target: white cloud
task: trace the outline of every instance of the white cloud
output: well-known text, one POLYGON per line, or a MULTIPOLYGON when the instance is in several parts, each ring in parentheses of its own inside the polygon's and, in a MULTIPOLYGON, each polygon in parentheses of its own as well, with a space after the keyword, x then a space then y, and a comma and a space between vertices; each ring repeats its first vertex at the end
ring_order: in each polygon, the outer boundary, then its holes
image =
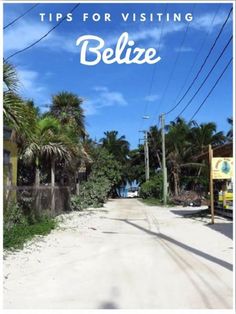
POLYGON ((91 115, 98 114, 100 110, 101 109, 105 107, 118 106, 125 106, 128 104, 124 97, 122 93, 115 91, 110 91, 107 87, 103 86, 97 86, 92 89, 97 92, 96 96, 92 97, 90 97, 90 100, 84 102, 84 108, 86 115, 91 115))
MULTIPOLYGON (((44 23, 37 21, 28 21, 20 20, 14 27, 7 29, 4 33, 4 52, 8 54, 24 48, 33 43, 48 32, 51 29, 52 25, 44 22, 44 23)), ((160 48, 164 47, 164 42, 167 36, 170 34, 182 31, 186 27, 186 23, 166 23, 162 31, 160 27, 144 27, 129 31, 129 38, 140 43, 139 44, 157 48, 160 43, 160 48), (160 36, 162 36, 161 43, 160 42, 160 36)), ((66 35, 62 34, 55 29, 53 32, 36 45, 36 47, 40 46, 55 51, 59 49, 72 53, 79 53, 80 49, 75 44, 79 34, 75 34, 71 33, 66 35)), ((215 27, 223 24, 228 12, 222 11, 215 16, 215 12, 207 13, 196 16, 189 26, 199 31, 213 31, 215 27)), ((120 34, 121 33, 115 33, 111 35, 105 34, 101 34, 101 37, 106 41, 106 46, 111 47, 115 45, 120 34)))
MULTIPOLYGON (((4 49, 5 55, 22 49, 30 45, 36 41, 44 35, 50 30, 52 26, 48 24, 39 22, 32 21, 28 22, 23 21, 19 23, 15 27, 5 31, 4 38, 4 49)), ((75 44, 77 38, 71 34, 67 36, 60 35, 55 31, 54 31, 40 41, 36 46, 36 48, 40 46, 54 51, 60 49, 68 52, 75 53, 79 52, 79 51, 75 44)))
MULTIPOLYGON (((45 34, 49 30, 49 26, 47 24, 34 22, 32 23, 25 22, 21 21, 23 22, 17 24, 14 28, 11 28, 5 32, 4 37, 4 48, 5 52, 10 52, 22 49, 36 41, 38 39, 45 34)), ((48 36, 45 40, 46 41, 50 39, 48 36)))
POLYGON ((39 83, 39 74, 35 71, 23 68, 19 68, 17 71, 19 80, 20 82, 20 86, 19 91, 22 96, 27 99, 32 99, 34 100, 36 105, 40 106, 44 105, 48 103, 48 92, 46 87, 39 83))
POLYGON ((152 94, 147 96, 144 98, 144 99, 149 102, 153 102, 159 99, 160 99, 160 95, 156 94, 152 94))
MULTIPOLYGON (((212 32, 218 26, 223 24, 228 14, 228 12, 223 11, 219 11, 216 16, 214 12, 208 13, 206 13, 195 17, 193 21, 192 23, 191 21, 191 27, 196 28, 194 29, 204 31, 208 32, 208 31, 212 32)), ((232 21, 231 16, 229 20, 230 21, 232 21)))
MULTIPOLYGON (((170 23, 169 25, 168 23, 162 31, 160 27, 151 27, 143 28, 143 27, 137 30, 129 32, 129 37, 131 40, 144 42, 145 41, 147 42, 148 46, 152 47, 156 47, 161 46, 158 48, 163 48, 163 42, 162 42, 167 35, 176 32, 180 31, 186 26, 182 23, 179 24, 175 23, 170 23), (160 41, 161 38, 161 43, 160 41)), ((106 45, 110 47, 111 46, 115 45, 119 36, 120 35, 112 35, 106 39, 106 45)))

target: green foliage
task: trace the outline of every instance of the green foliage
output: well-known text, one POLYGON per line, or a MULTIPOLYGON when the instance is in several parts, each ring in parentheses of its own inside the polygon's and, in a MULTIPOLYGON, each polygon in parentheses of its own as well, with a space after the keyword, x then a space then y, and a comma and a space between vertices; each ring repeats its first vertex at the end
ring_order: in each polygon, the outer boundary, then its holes
POLYGON ((122 164, 123 164, 127 161, 127 157, 129 152, 129 142, 126 140, 124 135, 120 137, 118 137, 118 131, 113 131, 115 130, 111 131, 104 132, 105 137, 100 140, 100 143, 101 141, 103 147, 107 149, 107 151, 111 154, 122 164))
POLYGON ((13 226, 18 225, 23 225, 23 226, 27 225, 27 219, 23 212, 21 208, 18 204, 14 202, 15 203, 10 203, 4 210, 4 228, 11 229, 13 226))
POLYGON ((150 198, 154 198, 161 199, 162 195, 162 189, 163 191, 162 184, 162 176, 160 175, 154 175, 149 181, 145 182, 141 185, 140 193, 140 197, 141 197, 144 199, 150 198))
POLYGON ((92 153, 93 163, 91 167, 91 171, 87 181, 80 185, 80 196, 73 196, 71 199, 71 205, 73 210, 81 210, 88 207, 101 207, 107 199, 109 195, 113 194, 116 186, 121 180, 122 168, 121 164, 117 161, 115 159, 105 148, 97 147, 92 153))
POLYGON ((55 117, 60 121, 63 126, 70 125, 75 130, 76 130, 77 135, 84 137, 86 133, 84 119, 85 119, 84 115, 84 111, 82 107, 83 99, 79 97, 75 94, 66 91, 62 91, 52 97, 52 105, 50 111, 54 117, 55 117))
POLYGON ((94 161, 94 162, 91 169, 90 179, 95 181, 99 178, 105 178, 109 180, 111 189, 114 186, 121 181, 122 168, 121 164, 117 161, 113 155, 108 152, 105 148, 97 148, 94 153, 92 157, 94 161))
POLYGON ((71 205, 70 203, 71 210, 75 211, 79 211, 83 209, 81 202, 81 198, 77 195, 73 195, 73 197, 72 195, 70 201, 71 205))
POLYGON ((106 177, 100 178, 91 177, 89 180, 82 185, 79 199, 80 199, 81 208, 94 207, 94 208, 98 207, 102 207, 104 203, 107 199, 109 192, 111 188, 111 181, 107 178, 106 177))
POLYGON ((25 243, 33 238, 34 236, 39 235, 46 235, 51 232, 50 231, 56 227, 56 222, 52 219, 47 217, 43 217, 45 218, 42 218, 37 222, 33 224, 17 224, 13 226, 9 229, 4 226, 3 235, 3 245, 5 249, 22 249, 25 243))
POLYGON ((55 228, 56 223, 53 219, 46 216, 38 216, 32 215, 32 211, 26 215, 23 211, 21 207, 16 203, 11 203, 8 207, 4 209, 4 215, 3 238, 3 247, 7 249, 16 249, 23 248, 24 243, 32 239, 36 235, 44 235, 48 234, 51 230, 55 228))

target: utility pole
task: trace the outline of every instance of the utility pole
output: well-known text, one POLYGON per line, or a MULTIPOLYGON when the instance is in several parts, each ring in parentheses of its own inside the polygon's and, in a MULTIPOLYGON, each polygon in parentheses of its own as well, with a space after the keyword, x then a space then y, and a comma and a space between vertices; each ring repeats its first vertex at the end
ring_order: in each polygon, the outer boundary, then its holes
POLYGON ((148 135, 147 131, 144 131, 144 146, 145 162, 145 178, 147 182, 149 179, 149 152, 148 139, 148 135))
POLYGON ((167 203, 167 197, 168 193, 167 188, 167 171, 166 164, 165 147, 165 115, 163 112, 160 117, 161 121, 162 137, 162 160, 163 184, 163 202, 165 206, 167 203))

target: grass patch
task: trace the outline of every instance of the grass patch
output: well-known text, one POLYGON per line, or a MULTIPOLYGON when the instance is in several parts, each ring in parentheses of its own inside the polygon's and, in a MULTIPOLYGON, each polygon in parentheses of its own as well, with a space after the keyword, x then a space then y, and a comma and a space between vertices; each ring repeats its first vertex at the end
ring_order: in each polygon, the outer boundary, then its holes
POLYGON ((56 221, 51 218, 45 217, 43 218, 42 218, 38 221, 32 224, 17 224, 13 226, 10 228, 4 228, 3 233, 3 247, 6 249, 22 249, 27 241, 31 240, 34 236, 39 235, 45 235, 49 234, 51 230, 55 229, 56 225, 56 221))
POLYGON ((140 198, 139 200, 146 205, 151 206, 156 206, 171 207, 176 206, 170 202, 165 206, 164 206, 162 201, 160 199, 154 198, 148 198, 144 199, 140 198))

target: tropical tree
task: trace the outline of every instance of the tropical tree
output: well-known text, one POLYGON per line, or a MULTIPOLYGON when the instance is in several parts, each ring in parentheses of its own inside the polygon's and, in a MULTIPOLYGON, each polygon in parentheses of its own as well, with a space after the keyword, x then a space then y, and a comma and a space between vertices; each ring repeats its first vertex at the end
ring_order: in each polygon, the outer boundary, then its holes
POLYGON ((83 100, 75 94, 65 91, 64 91, 57 94, 52 97, 52 104, 50 110, 50 114, 51 114, 59 120, 63 126, 68 125, 75 129, 77 136, 84 138, 86 134, 85 127, 85 125, 84 118, 85 120, 84 111, 82 107, 83 100))
POLYGON ((26 105, 18 93, 19 83, 16 70, 13 65, 5 61, 4 60, 3 69, 3 107, 4 123, 10 127, 17 131, 25 134, 30 135, 32 126, 34 122, 34 117, 35 117, 34 113, 30 107, 26 105))
POLYGON ((150 165, 152 165, 153 163, 154 168, 162 168, 162 163, 161 159, 162 153, 162 140, 161 129, 157 129, 159 128, 156 126, 151 126, 148 132, 148 136, 149 152, 150 165))
POLYGON ((206 151, 207 147, 211 144, 213 146, 219 145, 224 143, 225 141, 225 137, 222 131, 218 132, 217 133, 217 128, 215 123, 211 122, 207 123, 201 123, 200 125, 195 122, 194 121, 194 125, 191 129, 189 135, 190 140, 193 146, 193 155, 194 153, 199 154, 201 154, 206 151))
POLYGON ((117 160, 123 164, 127 161, 129 150, 129 143, 125 138, 125 136, 118 137, 118 131, 113 131, 115 130, 111 131, 104 132, 105 137, 100 140, 100 142, 102 145, 102 147, 106 148, 109 153, 113 155, 116 159, 117 160))
POLYGON ((129 156, 125 170, 126 177, 129 182, 136 180, 140 183, 143 183, 145 180, 145 176, 144 157, 144 149, 143 145, 138 145, 140 146, 136 149, 130 150, 129 155, 129 156))
POLYGON ((61 160, 69 162, 76 153, 76 148, 75 146, 68 136, 62 133, 62 128, 59 121, 53 117, 47 117, 38 120, 37 123, 34 134, 34 140, 29 141, 25 145, 23 153, 23 159, 27 162, 31 163, 35 163, 36 168, 35 177, 35 184, 37 187, 40 183, 40 161, 45 160, 50 163, 51 167, 51 184, 54 185, 55 181, 55 162, 61 160))
POLYGON ((227 136, 228 141, 232 141, 233 137, 233 118, 231 117, 232 118, 227 118, 227 121, 230 125, 230 130, 228 131, 226 136, 227 136))
POLYGON ((169 176, 169 180, 172 186, 175 196, 179 195, 180 191, 180 182, 181 168, 188 162, 191 155, 191 144, 189 140, 189 135, 191 127, 191 123, 187 123, 184 119, 179 118, 175 121, 171 121, 169 125, 166 126, 166 131, 168 132, 166 135, 166 153, 168 172, 169 176))

